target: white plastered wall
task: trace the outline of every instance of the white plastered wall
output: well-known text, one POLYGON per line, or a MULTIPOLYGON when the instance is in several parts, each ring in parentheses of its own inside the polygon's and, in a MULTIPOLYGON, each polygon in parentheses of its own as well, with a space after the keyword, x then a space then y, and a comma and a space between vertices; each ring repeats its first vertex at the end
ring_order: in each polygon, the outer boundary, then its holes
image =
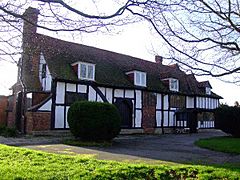
POLYGON ((48 66, 46 65, 46 77, 44 78, 42 78, 42 70, 43 64, 47 64, 46 63, 44 56, 41 52, 40 54, 39 69, 39 79, 42 85, 43 91, 49 91, 51 90, 52 82, 52 77, 49 70, 48 66))
POLYGON ((206 97, 196 97, 196 107, 199 108, 210 109, 214 109, 218 107, 219 105, 218 101, 220 100, 212 98, 206 97))
POLYGON ((142 92, 140 90, 136 90, 135 92, 136 96, 136 102, 135 106, 136 110, 135 115, 135 127, 141 127, 142 119, 142 109, 141 111, 142 107, 142 92))
POLYGON ((186 108, 194 108, 194 97, 191 97, 187 96, 186 99, 186 108))
POLYGON ((156 108, 156 124, 159 128, 161 126, 162 120, 162 95, 161 94, 157 94, 156 97, 157 97, 156 108))
POLYGON ((106 88, 106 98, 109 103, 112 103, 113 100, 113 96, 112 98, 113 94, 113 90, 110 88, 106 88))
POLYGON ((78 85, 78 92, 81 93, 87 93, 87 86, 85 85, 78 85))
POLYGON ((65 94, 65 83, 61 82, 57 82, 56 93, 56 103, 59 104, 64 104, 65 94))
POLYGON ((38 110, 39 111, 51 111, 52 101, 52 99, 50 99, 42 105, 38 110))
POLYGON ((68 83, 66 85, 66 91, 71 92, 76 92, 77 88, 76 90, 77 85, 76 84, 68 83))
POLYGON ((89 89, 88 100, 91 101, 96 101, 96 91, 90 86, 89 85, 89 89))
MULTIPOLYGON (((105 93, 105 88, 103 87, 99 87, 99 89, 102 93, 105 97, 106 96, 105 93)), ((97 102, 104 102, 100 95, 97 95, 97 102)))
POLYGON ((64 106, 56 106, 55 109, 55 126, 53 127, 58 128, 64 128, 64 106))

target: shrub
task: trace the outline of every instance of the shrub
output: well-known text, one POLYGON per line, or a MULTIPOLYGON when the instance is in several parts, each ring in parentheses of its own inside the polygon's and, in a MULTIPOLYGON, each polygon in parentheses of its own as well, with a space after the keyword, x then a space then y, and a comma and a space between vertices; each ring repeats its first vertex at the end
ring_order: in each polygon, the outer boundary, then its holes
POLYGON ((110 140, 117 136, 119 134, 120 130, 120 124, 121 122, 119 113, 117 109, 114 105, 106 103, 95 102, 81 101, 77 101, 70 106, 68 113, 68 122, 70 129, 70 130, 75 137, 80 138, 83 140, 96 140, 94 141, 110 140))
POLYGON ((238 107, 230 107, 226 105, 222 105, 222 106, 217 109, 216 108, 215 115, 216 128, 220 129, 226 133, 230 134, 235 137, 240 137, 240 108, 238 107))
POLYGON ((3 132, 3 136, 8 137, 16 137, 17 136, 17 132, 16 128, 10 128, 6 127, 5 131, 3 132))
POLYGON ((16 137, 17 136, 17 132, 16 128, 10 128, 4 125, 0 125, 0 136, 9 137, 16 137))
POLYGON ((5 125, 0 125, 0 135, 3 134, 4 130, 5 132, 6 126, 5 125))

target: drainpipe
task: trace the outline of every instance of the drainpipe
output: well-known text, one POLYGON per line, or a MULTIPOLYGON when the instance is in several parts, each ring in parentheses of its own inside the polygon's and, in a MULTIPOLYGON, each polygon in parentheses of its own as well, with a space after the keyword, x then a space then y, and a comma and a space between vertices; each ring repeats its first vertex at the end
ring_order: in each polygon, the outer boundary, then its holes
POLYGON ((21 60, 21 64, 19 65, 21 70, 20 77, 19 76, 19 81, 22 87, 22 98, 21 107, 22 105, 21 112, 21 122, 23 122, 23 129, 23 133, 26 134, 26 119, 25 115, 26 111, 26 87, 23 81, 22 77, 24 76, 22 74, 23 72, 22 58, 21 60), (22 120, 23 118, 23 121, 22 120))

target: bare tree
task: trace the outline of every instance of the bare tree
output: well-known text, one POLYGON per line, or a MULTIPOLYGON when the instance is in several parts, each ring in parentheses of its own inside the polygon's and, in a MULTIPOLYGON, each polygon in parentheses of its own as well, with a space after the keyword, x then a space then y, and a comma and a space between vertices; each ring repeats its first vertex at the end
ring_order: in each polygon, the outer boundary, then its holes
MULTIPOLYGON (((100 1, 95 0, 93 4, 96 6, 94 12, 84 8, 82 2, 70 0, 35 0, 35 6, 40 9, 41 15, 38 27, 52 31, 66 31, 93 32, 101 30, 105 30, 110 31, 112 27, 120 26, 141 20, 148 21, 155 37, 161 44, 161 49, 155 48, 157 53, 172 61, 178 62, 184 70, 193 72, 198 75, 209 75, 215 77, 227 77, 228 81, 240 84, 240 62, 239 58, 240 49, 239 44, 240 26, 239 22, 240 18, 240 6, 238 0, 121 0, 116 0, 108 1, 116 4, 113 9, 110 5, 110 10, 106 11, 107 8, 100 9, 100 1)), ((7 30, 3 28, 11 28, 10 32, 21 31, 20 23, 23 18, 21 15, 25 8, 30 5, 31 1, 24 0, 19 4, 13 4, 9 2, 1 3, 0 10, 0 21, 5 23, 0 28, 1 32, 7 30)), ((9 36, 10 39, 0 39, 5 43, 7 48, 14 48, 12 41, 21 36, 9 36)), ((8 54, 6 48, 2 53, 8 54)), ((21 51, 15 51, 12 55, 21 51)))
POLYGON ((128 10, 133 14, 139 16, 148 21, 153 29, 160 38, 164 40, 165 44, 168 49, 167 58, 172 59, 180 63, 185 70, 190 70, 199 75, 210 75, 214 77, 219 77, 231 74, 233 78, 231 81, 236 82, 240 82, 240 64, 239 55, 240 51, 239 44, 240 26, 239 22, 240 18, 240 9, 238 0, 230 0, 226 1, 214 0, 168 0, 164 1, 149 1, 135 2, 141 10, 132 8, 128 10))
POLYGON ((22 35, 22 27, 24 19, 29 23, 33 23, 26 19, 23 14, 30 5, 39 9, 38 24, 35 25, 41 30, 45 30, 57 33, 66 32, 73 32, 81 34, 84 33, 90 33, 102 31, 103 32, 111 32, 115 30, 115 27, 121 27, 127 24, 137 22, 136 18, 129 17, 129 14, 124 14, 128 5, 128 3, 120 5, 122 7, 112 9, 113 12, 108 15, 99 11, 94 1, 88 6, 95 8, 96 15, 92 15, 87 13, 93 11, 81 6, 83 4, 78 2, 74 5, 74 1, 70 1, 67 3, 57 0, 52 1, 44 0, 37 0, 33 1, 31 0, 27 0, 13 1, 10 0, 6 1, 0 1, 0 60, 9 61, 16 63, 18 60, 18 58, 22 51, 21 47, 22 35), (72 8, 69 4, 70 4, 76 7, 72 8), (117 17, 121 15, 121 18, 117 17), (85 10, 86 12, 81 11, 85 10))
POLYGON ((240 107, 239 102, 237 101, 235 101, 234 104, 235 107, 240 107))

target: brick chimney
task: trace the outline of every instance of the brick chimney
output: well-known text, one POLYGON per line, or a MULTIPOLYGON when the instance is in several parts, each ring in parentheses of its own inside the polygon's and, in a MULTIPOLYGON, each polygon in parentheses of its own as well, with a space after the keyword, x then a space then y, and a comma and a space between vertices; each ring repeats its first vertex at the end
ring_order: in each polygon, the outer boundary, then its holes
POLYGON ((37 25, 39 10, 31 7, 30 7, 24 12, 23 17, 23 27, 22 46, 23 51, 22 56, 22 72, 21 76, 24 83, 32 81, 36 81, 37 76, 38 78, 39 68, 39 53, 37 47, 37 43, 36 38, 37 38, 36 34, 37 28, 36 24, 37 25))
POLYGON ((36 27, 38 19, 39 10, 31 7, 30 7, 24 12, 23 17, 24 21, 23 28, 23 45, 24 47, 25 43, 31 43, 33 40, 36 33, 37 27, 36 27))
POLYGON ((158 64, 162 64, 163 58, 164 57, 156 55, 155 58, 155 62, 158 64))

